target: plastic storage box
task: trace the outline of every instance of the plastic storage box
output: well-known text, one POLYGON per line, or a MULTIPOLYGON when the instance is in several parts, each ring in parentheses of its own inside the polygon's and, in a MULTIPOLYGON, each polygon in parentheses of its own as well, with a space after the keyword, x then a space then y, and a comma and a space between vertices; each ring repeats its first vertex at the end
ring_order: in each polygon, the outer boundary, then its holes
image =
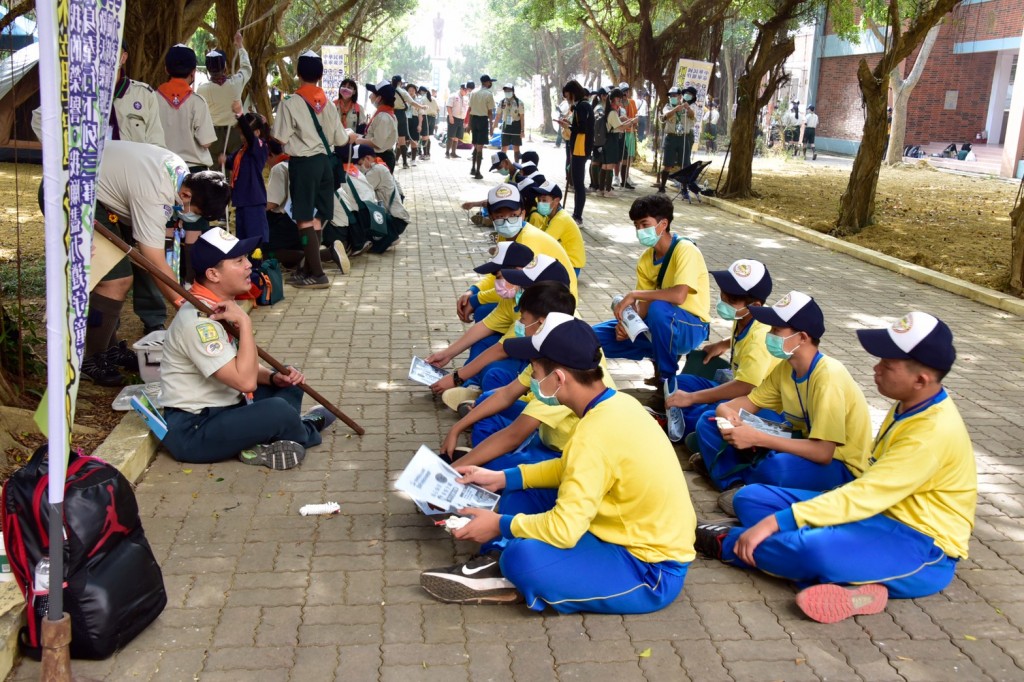
POLYGON ((146 384, 160 381, 160 368, 163 344, 165 339, 166 330, 157 330, 146 335, 132 346, 138 355, 139 365, 139 371, 142 382, 146 384))

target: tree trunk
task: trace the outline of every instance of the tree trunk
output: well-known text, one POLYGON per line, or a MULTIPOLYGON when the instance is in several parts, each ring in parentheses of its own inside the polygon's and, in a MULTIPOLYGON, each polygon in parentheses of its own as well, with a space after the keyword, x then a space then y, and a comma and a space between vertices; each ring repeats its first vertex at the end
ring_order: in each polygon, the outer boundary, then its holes
POLYGON ((1012 243, 1009 286, 1011 293, 1019 297, 1024 295, 1024 180, 1022 180, 1015 207, 1010 214, 1012 225, 1012 243))
POLYGON ((868 67, 866 60, 862 59, 858 72, 858 81, 866 106, 866 115, 860 147, 854 162, 848 185, 840 200, 840 214, 835 227, 831 232, 834 236, 846 236, 858 233, 865 227, 873 223, 875 196, 882 158, 885 151, 887 96, 889 85, 888 69, 883 70, 884 75, 879 76, 868 67))
POLYGON ((737 198, 746 198, 752 195, 752 165, 756 141, 755 132, 757 125, 758 102, 757 93, 761 78, 756 79, 748 73, 738 78, 736 114, 731 124, 730 133, 730 155, 728 173, 720 195, 737 198))
POLYGON ((890 72, 890 87, 893 93, 893 116, 890 128, 890 138, 884 161, 885 165, 894 166, 902 161, 905 142, 908 104, 913 91, 919 81, 941 29, 941 25, 936 25, 927 34, 916 59, 911 74, 904 79, 898 66, 890 72))
POLYGON ((719 103, 720 117, 719 134, 729 134, 732 128, 734 109, 733 111, 734 94, 735 86, 734 82, 732 61, 733 57, 731 50, 725 50, 723 62, 724 72, 724 88, 720 90, 719 103))
POLYGON ((541 101, 543 121, 541 128, 542 133, 546 135, 552 135, 557 134, 553 127, 552 116, 552 106, 551 89, 552 85, 550 77, 546 76, 542 76, 541 85, 541 101))

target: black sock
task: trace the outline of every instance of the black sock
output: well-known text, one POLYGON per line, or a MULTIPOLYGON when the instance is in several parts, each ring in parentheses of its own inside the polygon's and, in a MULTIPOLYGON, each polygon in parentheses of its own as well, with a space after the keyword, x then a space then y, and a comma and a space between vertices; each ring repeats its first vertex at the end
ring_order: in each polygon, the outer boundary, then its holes
POLYGON ((305 259, 305 267, 310 276, 317 277, 324 275, 324 273, 319 252, 320 246, 316 231, 312 226, 300 228, 300 237, 302 242, 305 259))
POLYGON ((660 190, 665 191, 668 175, 668 171, 663 170, 660 175, 660 190))
POLYGON ((407 145, 399 145, 399 155, 404 165, 408 165, 407 145))
POLYGON ((609 169, 605 169, 604 173, 605 177, 604 185, 606 191, 612 191, 613 185, 614 171, 609 169))
POLYGON ((182 241, 180 245, 181 246, 180 255, 179 277, 185 282, 190 283, 194 281, 194 272, 191 261, 191 252, 192 245, 182 241))
POLYGON ((124 300, 119 301, 93 292, 89 298, 89 310, 87 320, 87 329, 84 356, 87 358, 104 351, 114 344, 121 311, 124 305, 124 300))

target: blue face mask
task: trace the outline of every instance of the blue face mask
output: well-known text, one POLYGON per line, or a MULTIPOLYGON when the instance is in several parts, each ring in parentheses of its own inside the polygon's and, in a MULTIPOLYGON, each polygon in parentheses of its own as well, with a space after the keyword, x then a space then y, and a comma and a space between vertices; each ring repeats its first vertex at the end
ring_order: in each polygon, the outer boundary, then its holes
POLYGON ((523 221, 519 216, 505 219, 493 219, 493 226, 496 232, 503 237, 511 239, 515 238, 522 229, 524 225, 523 221))
POLYGON ((798 344, 798 346, 791 351, 786 351, 784 348, 785 341, 800 333, 797 333, 786 337, 782 337, 775 334, 767 334, 765 342, 769 353, 774 357, 785 360, 790 358, 802 344, 798 344))
POLYGON ((515 302, 515 304, 518 308, 520 301, 520 300, 523 294, 523 289, 519 288, 516 293, 514 298, 515 302))
POLYGON ((505 168, 499 168, 499 173, 503 176, 508 176, 509 174, 509 170, 505 168))
POLYGON ((179 211, 177 214, 179 218, 183 221, 187 223, 194 223, 200 220, 202 217, 201 215, 190 212, 183 212, 179 211))
POLYGON ((526 330, 530 327, 534 326, 538 324, 539 320, 529 325, 525 325, 521 320, 517 320, 514 324, 514 335, 519 338, 522 338, 526 336, 526 330))
POLYGON ((546 217, 550 215, 552 210, 552 205, 547 202, 537 202, 537 212, 542 216, 546 217))
POLYGON ((556 398, 557 393, 560 388, 556 389, 554 393, 550 395, 546 395, 541 391, 540 384, 555 373, 552 373, 545 377, 539 381, 534 378, 531 378, 531 390, 536 399, 544 405, 553 406, 557 406, 560 404, 556 398))
POLYGON ((637 231, 637 239, 642 245, 649 248, 655 246, 661 236, 657 232, 657 226, 639 228, 637 231))

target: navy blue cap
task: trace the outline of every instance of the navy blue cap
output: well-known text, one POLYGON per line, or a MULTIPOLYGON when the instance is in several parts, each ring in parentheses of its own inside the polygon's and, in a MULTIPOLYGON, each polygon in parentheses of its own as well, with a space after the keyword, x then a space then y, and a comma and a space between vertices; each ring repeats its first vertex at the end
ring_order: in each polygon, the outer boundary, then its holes
POLYGON ((772 281, 769 273, 765 265, 758 261, 750 259, 741 259, 732 263, 727 270, 715 271, 710 272, 721 290, 726 293, 735 296, 752 297, 763 302, 770 296, 772 289, 772 281))
POLYGON ((825 332, 824 314, 813 298, 801 292, 791 291, 770 307, 760 306, 755 306, 748 309, 752 317, 756 320, 767 325, 775 327, 788 327, 808 334, 813 338, 821 338, 825 332))
POLYGON ((503 162, 508 161, 508 157, 507 153, 499 151, 492 155, 491 160, 492 160, 492 164, 489 170, 492 172, 498 169, 503 162))
POLYGON ((495 248, 493 259, 482 265, 473 269, 480 274, 494 274, 507 268, 517 268, 524 267, 534 260, 534 252, 528 247, 513 241, 499 243, 495 248))
POLYGON ((951 329, 943 322, 930 314, 918 311, 909 313, 886 329, 858 330, 857 335, 861 344, 870 355, 885 359, 911 359, 931 368, 947 372, 954 364, 956 356, 951 329))
POLYGON ((190 249, 191 261, 195 272, 204 273, 207 269, 217 266, 221 261, 252 253, 260 244, 262 237, 253 237, 241 240, 221 228, 214 228, 203 233, 190 249))
POLYGON ((530 163, 535 164, 535 165, 539 163, 539 154, 535 151, 526 151, 521 154, 520 158, 523 164, 530 163))
POLYGON ((205 62, 208 72, 213 73, 219 73, 224 71, 227 67, 226 56, 224 52, 218 49, 214 49, 207 53, 205 58, 205 62))
POLYGON ((602 355, 599 341, 591 326, 585 322, 563 313, 553 312, 547 315, 543 323, 533 336, 520 338, 510 338, 503 342, 504 351, 512 358, 523 360, 532 360, 542 357, 556 364, 573 369, 588 370, 599 367, 602 355))
POLYGON ((371 145, 359 144, 353 151, 352 159, 355 160, 361 159, 365 157, 376 157, 376 153, 374 149, 371 145))
POLYGON ((525 288, 539 282, 552 281, 561 283, 569 288, 570 283, 569 276, 566 269, 559 261, 552 257, 544 254, 539 254, 531 262, 519 269, 502 269, 501 274, 504 279, 511 284, 525 288))
POLYGON ((189 47, 183 44, 176 44, 169 49, 165 57, 165 66, 168 71, 172 73, 179 73, 190 72, 196 68, 197 64, 197 58, 195 52, 189 47))
POLYGON ((535 186, 533 189, 535 194, 542 196, 549 196, 561 199, 564 196, 561 189, 558 185, 551 181, 547 181, 535 186))

